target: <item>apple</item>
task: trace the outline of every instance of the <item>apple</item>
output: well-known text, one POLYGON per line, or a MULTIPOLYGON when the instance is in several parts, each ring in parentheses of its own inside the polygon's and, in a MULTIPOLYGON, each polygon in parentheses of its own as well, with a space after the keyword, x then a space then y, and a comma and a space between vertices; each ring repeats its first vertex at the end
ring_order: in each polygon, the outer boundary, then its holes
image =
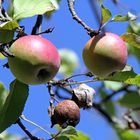
POLYGON ((124 41, 117 35, 113 33, 109 32, 105 32, 95 36, 88 41, 85 46, 83 50, 83 59, 85 64, 90 71, 95 75, 101 77, 105 77, 117 71, 118 71, 122 70, 125 66, 127 61, 127 48, 124 41))
POLYGON ((58 103, 54 109, 54 114, 51 116, 52 126, 56 124, 58 124, 63 128, 67 127, 69 125, 74 126, 74 127, 79 123, 80 119, 80 110, 78 106, 74 101, 70 100, 63 100, 62 102, 58 103))
POLYGON ((35 35, 27 35, 29 36, 24 36, 18 39, 13 43, 9 49, 12 54, 13 52, 14 57, 8 57, 8 62, 10 69, 15 77, 20 81, 26 84, 32 84, 30 85, 38 84, 42 84, 47 82, 54 78, 54 77, 58 71, 60 66, 60 57, 56 47, 48 40, 39 36, 35 35))

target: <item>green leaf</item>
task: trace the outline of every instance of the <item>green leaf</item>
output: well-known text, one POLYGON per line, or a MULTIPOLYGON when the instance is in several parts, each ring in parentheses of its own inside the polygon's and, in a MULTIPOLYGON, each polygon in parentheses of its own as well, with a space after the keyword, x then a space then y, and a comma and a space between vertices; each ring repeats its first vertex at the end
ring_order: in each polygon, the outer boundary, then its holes
POLYGON ((112 16, 112 15, 109 9, 105 8, 102 4, 101 7, 101 23, 103 24, 107 22, 112 16))
POLYGON ((4 59, 5 57, 1 52, 0 55, 0 59, 4 59))
POLYGON ((7 21, 9 22, 5 22, 1 24, 0 25, 0 31, 1 29, 4 30, 13 30, 19 27, 19 24, 15 21, 7 21))
POLYGON ((18 23, 15 21, 7 21, 9 22, 5 22, 1 24, 0 25, 0 43, 6 43, 12 41, 13 37, 14 37, 14 33, 15 29, 19 27, 18 23))
POLYGON ((5 130, 4 132, 0 134, 0 140, 19 140, 19 137, 18 136, 13 134, 8 134, 5 130))
POLYGON ((55 10, 59 9, 59 2, 62 0, 50 0, 55 7, 55 10))
POLYGON ((10 30, 0 30, 0 43, 7 43, 13 40, 14 34, 14 32, 10 30))
POLYGON ((70 136, 70 138, 69 136, 70 140, 90 140, 90 138, 82 132, 79 131, 78 134, 78 136, 70 136))
POLYGON ((119 126, 117 125, 113 128, 115 129, 117 134, 120 139, 121 140, 140 140, 140 136, 133 131, 131 130, 123 129, 119 126))
POLYGON ((130 33, 134 33, 135 34, 140 35, 140 23, 135 22, 133 21, 132 23, 132 20, 129 24, 127 31, 130 33))
POLYGON ((123 16, 121 15, 117 15, 113 17, 111 21, 120 21, 118 22, 125 21, 129 21, 129 19, 127 15, 123 16))
MULTIPOLYGON (((56 8, 57 11, 59 8, 59 4, 61 0, 51 0, 51 1, 56 8)), ((46 18, 50 19, 53 13, 53 11, 50 11, 45 14, 46 18)))
POLYGON ((140 96, 138 92, 136 91, 128 91, 123 95, 125 96, 123 96, 117 101, 120 105, 125 107, 132 108, 140 105, 140 96))
POLYGON ((73 135, 65 134, 66 135, 62 134, 64 135, 58 135, 60 136, 56 137, 56 140, 90 140, 90 138, 86 135, 79 131, 78 131, 77 135, 73 135))
POLYGON ((65 76, 66 77, 67 77, 73 74, 74 70, 79 66, 79 60, 77 55, 74 51, 67 49, 60 49, 59 52, 61 59, 61 65, 59 71, 59 72, 65 76))
POLYGON ((50 0, 13 0, 14 13, 13 17, 16 21, 17 20, 24 18, 31 17, 35 15, 41 15, 47 12, 51 11, 56 10, 56 8, 52 1, 50 0))
POLYGON ((109 81, 104 81, 104 85, 105 87, 114 91, 116 91, 122 87, 124 85, 122 83, 109 81))
POLYGON ((14 80, 10 85, 10 91, 9 95, 8 95, 2 110, 0 112, 0 133, 2 132, 11 125, 16 122, 16 121, 21 114, 24 108, 28 95, 28 85, 26 85, 22 83, 17 80, 14 80))
POLYGON ((68 127, 62 130, 61 134, 76 135, 77 135, 77 132, 75 128, 71 126, 68 126, 68 127))
POLYGON ((8 91, 5 90, 3 83, 0 82, 0 111, 2 109, 6 99, 8 95, 8 91))
POLYGON ((113 81, 120 82, 133 85, 140 86, 140 74, 137 75, 133 70, 132 67, 131 67, 127 65, 124 69, 125 70, 123 70, 119 72, 117 72, 107 77, 103 78, 98 78, 98 80, 105 81, 113 81))
POLYGON ((132 33, 128 33, 124 34, 120 37, 131 46, 133 47, 140 48, 140 36, 137 35, 132 33))
POLYGON ((126 21, 132 21, 137 19, 137 17, 129 12, 124 16, 120 15, 118 15, 114 16, 111 21, 116 21, 117 23, 117 21, 121 22, 126 21))

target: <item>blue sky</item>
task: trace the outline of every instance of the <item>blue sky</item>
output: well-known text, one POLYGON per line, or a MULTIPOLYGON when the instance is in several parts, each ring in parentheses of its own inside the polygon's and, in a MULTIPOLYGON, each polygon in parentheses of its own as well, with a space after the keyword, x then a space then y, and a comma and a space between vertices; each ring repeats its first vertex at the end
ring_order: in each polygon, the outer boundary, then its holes
MULTIPOLYGON (((69 48, 75 51, 79 58, 80 62, 79 71, 83 71, 86 69, 83 62, 82 57, 82 51, 85 44, 90 37, 87 35, 85 30, 77 23, 73 20, 70 13, 68 9, 67 2, 66 0, 62 0, 60 5, 60 9, 52 15, 51 19, 43 21, 43 30, 47 29, 45 28, 55 27, 53 33, 49 34, 43 36, 51 41, 56 45, 58 49, 63 48, 69 48)), ((26 117, 35 122, 45 127, 51 132, 54 130, 49 129, 50 125, 50 121, 47 112, 47 108, 49 104, 49 95, 47 89, 43 84, 38 86, 30 86, 30 93, 23 113, 26 117)), ((94 110, 87 111, 85 110, 81 110, 81 120, 77 127, 77 129, 82 131, 89 135, 92 140, 99 140, 103 139, 114 140, 118 140, 117 136, 108 123, 94 110)), ((90 26, 95 29, 98 29, 98 25, 90 5, 89 4, 89 0, 77 0, 75 6, 76 11, 81 18, 90 26)), ((2 68, 2 66, 6 61, 0 61, 0 75, 1 81, 3 81, 6 88, 9 88, 9 84, 14 78, 10 71, 6 68, 2 68)), ((116 33, 116 34, 120 35, 126 32, 127 22, 123 22, 121 23, 111 23, 107 25, 107 31, 116 33)), ((21 21, 19 24, 25 26, 25 31, 30 34, 32 28, 35 22, 35 17, 31 18, 28 18, 21 21)), ((135 2, 132 0, 120 0, 130 8, 134 9, 138 13, 139 11, 139 0, 135 0, 135 2)), ((112 4, 111 0, 105 0, 105 6, 109 8, 113 15, 121 14, 121 11, 112 4)), ((135 59, 136 58, 132 57, 128 59, 128 64, 133 65, 134 69, 137 73, 140 73, 140 70, 138 69, 139 65, 135 59)), ((7 130, 11 133, 17 133, 21 135, 25 135, 22 131, 17 125, 13 125, 7 130)), ((34 130, 36 128, 27 123, 24 123, 30 131, 34 130)), ((44 132, 40 132, 35 135, 41 137, 48 137, 44 132)), ((96 83, 90 84, 90 85, 96 88, 96 83)), ((126 9, 123 13, 127 13, 126 9)), ((96 94, 95 99, 96 101, 96 94)), ((95 93, 98 94, 100 93, 95 93)))

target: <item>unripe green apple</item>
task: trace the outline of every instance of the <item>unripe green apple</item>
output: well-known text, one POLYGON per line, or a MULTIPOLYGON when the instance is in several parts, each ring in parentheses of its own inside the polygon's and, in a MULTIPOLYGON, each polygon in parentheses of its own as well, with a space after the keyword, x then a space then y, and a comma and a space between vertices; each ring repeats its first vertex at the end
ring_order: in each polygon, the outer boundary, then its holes
POLYGON ((127 61, 127 48, 124 41, 117 35, 113 33, 107 32, 106 33, 102 33, 90 39, 86 44, 83 51, 83 59, 85 64, 90 71, 95 75, 100 77, 104 77, 109 75, 113 73, 114 72, 122 70, 125 66, 127 61))
POLYGON ((60 65, 60 57, 56 48, 50 41, 39 36, 35 35, 27 35, 29 36, 25 36, 18 39, 13 43, 9 49, 12 53, 13 53, 14 57, 8 57, 8 62, 10 69, 16 78, 20 81, 26 84, 40 84, 45 83, 52 79, 55 76, 59 69, 60 65))

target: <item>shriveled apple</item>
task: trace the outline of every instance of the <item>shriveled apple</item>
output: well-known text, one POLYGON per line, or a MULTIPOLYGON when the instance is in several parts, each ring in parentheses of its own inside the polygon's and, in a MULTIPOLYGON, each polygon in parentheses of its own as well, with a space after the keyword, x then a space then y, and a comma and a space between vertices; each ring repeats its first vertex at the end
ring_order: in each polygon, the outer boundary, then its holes
POLYGON ((76 127, 75 126, 79 123, 80 119, 80 109, 76 103, 74 101, 70 100, 65 100, 61 102, 57 104, 58 105, 54 108, 54 112, 52 116, 51 115, 52 126, 56 124, 58 124, 63 128, 67 127, 69 125, 76 127))

